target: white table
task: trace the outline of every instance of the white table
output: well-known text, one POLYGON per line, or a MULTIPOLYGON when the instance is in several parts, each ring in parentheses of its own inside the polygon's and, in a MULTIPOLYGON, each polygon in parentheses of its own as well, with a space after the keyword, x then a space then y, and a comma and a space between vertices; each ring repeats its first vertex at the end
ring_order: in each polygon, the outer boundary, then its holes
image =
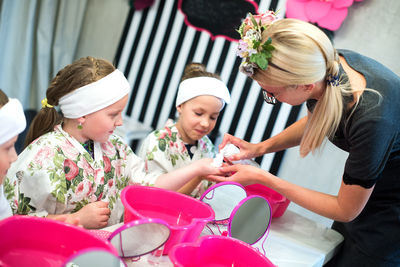
MULTIPOLYGON (((269 234, 264 244, 266 255, 271 262, 280 267, 300 267, 307 266, 316 267, 323 266, 336 252, 343 239, 339 233, 323 225, 318 224, 311 220, 292 211, 287 210, 281 218, 273 218, 272 221, 269 234)), ((148 255, 135 262, 128 261, 127 266, 155 266, 148 264, 148 255)), ((161 262, 156 266, 173 266, 166 255, 158 259, 161 262)), ((104 230, 112 231, 118 228, 121 224, 105 228, 104 230)), ((262 251, 261 247, 262 239, 259 242, 253 245, 262 251)), ((206 227, 201 235, 206 235, 210 233, 206 227)))

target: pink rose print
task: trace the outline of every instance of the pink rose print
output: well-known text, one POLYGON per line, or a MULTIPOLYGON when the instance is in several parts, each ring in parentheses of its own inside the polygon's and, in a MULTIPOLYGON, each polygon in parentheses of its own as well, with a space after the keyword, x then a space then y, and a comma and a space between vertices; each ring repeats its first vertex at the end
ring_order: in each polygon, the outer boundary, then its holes
POLYGON ((112 187, 113 185, 113 181, 111 178, 108 182, 108 187, 112 187))
POLYGON ((78 174, 79 173, 79 169, 75 162, 69 159, 65 159, 64 162, 64 166, 65 178, 70 181, 74 179, 78 174))
POLYGON ((79 151, 77 151, 77 149, 69 143, 65 143, 61 145, 60 146, 62 151, 66 157, 72 159, 76 159, 78 157, 79 151))
POLYGON ((77 166, 82 169, 83 169, 83 174, 84 178, 85 178, 90 175, 94 175, 93 169, 92 168, 89 163, 88 163, 84 157, 82 157, 79 161, 78 163, 77 161, 77 166))
POLYGON ((166 132, 162 132, 159 137, 158 139, 164 139, 167 133, 166 132))
POLYGON ((169 127, 165 127, 165 129, 170 137, 172 136, 172 133, 170 128, 169 127))
POLYGON ((106 155, 110 158, 114 157, 116 154, 116 150, 113 144, 109 141, 106 142, 101 144, 102 149, 106 155))
POLYGON ((51 159, 54 155, 54 153, 52 149, 48 147, 42 147, 35 156, 34 161, 37 164, 41 166, 43 165, 43 161, 45 161, 47 159, 51 159))
POLYGON ((321 27, 333 31, 339 29, 339 28, 346 17, 348 12, 348 8, 352 5, 354 1, 358 2, 363 0, 287 0, 286 5, 286 17, 290 18, 294 18, 309 22, 319 24, 317 25, 321 27))
POLYGON ((170 140, 169 144, 171 148, 174 146, 174 143, 171 141, 170 140))
POLYGON ((100 201, 101 200, 103 196, 103 192, 101 192, 97 199, 97 201, 100 201))
POLYGON ((111 170, 111 163, 109 158, 105 156, 103 156, 104 168, 104 172, 107 173, 111 170))
POLYGON ((115 160, 111 162, 111 164, 115 169, 115 173, 118 179, 119 178, 122 176, 123 170, 123 161, 121 160, 115 160))

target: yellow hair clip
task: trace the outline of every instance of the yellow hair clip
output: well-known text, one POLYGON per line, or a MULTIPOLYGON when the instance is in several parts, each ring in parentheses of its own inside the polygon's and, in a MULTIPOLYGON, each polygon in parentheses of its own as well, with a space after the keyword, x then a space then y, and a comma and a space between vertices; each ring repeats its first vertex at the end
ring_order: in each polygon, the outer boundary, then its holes
POLYGON ((44 98, 41 102, 42 106, 42 108, 48 107, 49 108, 53 108, 53 105, 48 104, 47 99, 48 98, 44 98))

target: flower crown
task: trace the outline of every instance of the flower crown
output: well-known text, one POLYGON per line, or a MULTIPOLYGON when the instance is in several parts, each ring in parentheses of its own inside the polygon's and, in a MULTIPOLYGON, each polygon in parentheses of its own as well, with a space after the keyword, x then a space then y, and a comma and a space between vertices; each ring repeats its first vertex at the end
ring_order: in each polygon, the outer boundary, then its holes
POLYGON ((262 34, 265 29, 277 19, 276 14, 272 11, 268 11, 265 13, 257 15, 248 14, 237 31, 238 31, 241 37, 237 50, 237 55, 243 60, 240 66, 240 71, 249 76, 253 76, 255 67, 263 70, 267 69, 269 60, 272 56, 272 51, 275 49, 271 43, 272 42, 271 38, 262 44, 262 34))

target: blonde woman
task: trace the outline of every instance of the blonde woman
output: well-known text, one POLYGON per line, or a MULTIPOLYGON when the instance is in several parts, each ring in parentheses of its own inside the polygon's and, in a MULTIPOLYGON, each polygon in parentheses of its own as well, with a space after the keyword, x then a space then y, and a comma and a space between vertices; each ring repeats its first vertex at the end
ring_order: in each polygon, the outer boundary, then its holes
POLYGON ((348 50, 335 50, 327 36, 316 27, 308 23, 292 19, 277 20, 272 12, 245 19, 240 29, 242 38, 239 44, 238 55, 244 58, 240 69, 260 84, 265 99, 268 103, 283 102, 293 105, 307 103, 308 115, 287 128, 279 134, 256 145, 226 134, 220 148, 229 142, 235 144, 241 151, 229 160, 251 158, 299 145, 301 157, 320 148, 325 137, 338 147, 349 152, 345 167, 339 192, 336 196, 326 194, 307 189, 288 182, 266 171, 251 166, 235 165, 222 168, 227 174, 233 172, 233 176, 215 178, 220 181, 231 180, 244 184, 261 183, 279 192, 295 203, 314 212, 335 220, 332 227, 342 234, 345 240, 340 252, 328 263, 332 266, 400 266, 400 104, 400 78, 381 64, 369 58, 348 50))

